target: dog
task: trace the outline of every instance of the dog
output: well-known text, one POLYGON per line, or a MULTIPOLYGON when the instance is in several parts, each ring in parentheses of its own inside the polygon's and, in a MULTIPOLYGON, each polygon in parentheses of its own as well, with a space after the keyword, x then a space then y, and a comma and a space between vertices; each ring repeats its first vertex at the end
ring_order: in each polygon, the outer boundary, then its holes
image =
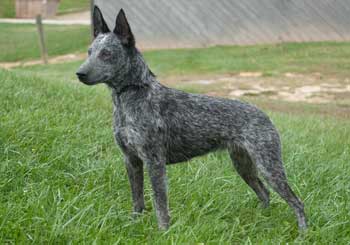
POLYGON ((252 105, 240 101, 187 93, 161 85, 147 65, 142 55, 135 46, 135 38, 122 8, 117 16, 115 28, 112 33, 105 21, 99 8, 95 6, 93 15, 94 35, 94 40, 88 51, 88 57, 78 70, 76 74, 79 80, 86 85, 106 84, 111 90, 114 107, 114 136, 124 156, 128 176, 131 187, 134 214, 139 214, 145 209, 144 198, 144 175, 143 166, 146 165, 151 182, 153 193, 153 200, 159 228, 165 230, 169 228, 170 220, 167 195, 166 164, 170 164, 187 161, 194 157, 218 150, 227 150, 238 173, 252 189, 265 207, 269 206, 269 192, 258 176, 259 172, 268 183, 289 205, 295 212, 299 228, 306 229, 307 225, 303 204, 293 192, 288 184, 281 157, 281 146, 279 134, 267 115, 252 105))

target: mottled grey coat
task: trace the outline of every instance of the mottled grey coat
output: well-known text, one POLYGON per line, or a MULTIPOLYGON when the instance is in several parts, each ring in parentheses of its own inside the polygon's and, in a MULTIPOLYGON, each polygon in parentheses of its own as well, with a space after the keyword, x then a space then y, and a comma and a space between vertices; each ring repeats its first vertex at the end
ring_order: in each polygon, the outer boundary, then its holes
POLYGON ((257 175, 259 171, 276 192, 280 194, 295 211, 300 229, 306 228, 306 220, 302 203, 295 195, 289 186, 282 166, 280 141, 278 133, 274 126, 266 115, 254 106, 239 101, 200 95, 191 94, 165 87, 158 82, 135 46, 135 40, 123 11, 118 14, 114 31, 110 32, 97 6, 94 13, 95 39, 89 51, 89 57, 77 72, 79 79, 87 85, 92 85, 103 82, 111 88, 114 106, 114 131, 116 140, 124 154, 126 166, 131 186, 134 209, 138 214, 145 208, 143 190, 143 163, 147 166, 154 194, 154 203, 160 228, 166 229, 169 225, 170 219, 168 208, 166 178, 166 164, 182 162, 218 149, 227 149, 238 173, 255 192, 265 207, 269 205, 269 193, 257 175))

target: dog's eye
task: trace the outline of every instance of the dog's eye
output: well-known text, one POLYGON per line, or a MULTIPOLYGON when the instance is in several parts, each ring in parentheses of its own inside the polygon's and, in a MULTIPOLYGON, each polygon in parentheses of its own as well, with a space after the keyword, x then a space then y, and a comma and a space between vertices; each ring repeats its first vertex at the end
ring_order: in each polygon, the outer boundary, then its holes
POLYGON ((90 49, 92 48, 88 49, 88 55, 90 56, 92 53, 92 49, 90 49))
POLYGON ((102 59, 107 59, 111 57, 111 52, 110 51, 106 49, 102 49, 99 55, 102 59))

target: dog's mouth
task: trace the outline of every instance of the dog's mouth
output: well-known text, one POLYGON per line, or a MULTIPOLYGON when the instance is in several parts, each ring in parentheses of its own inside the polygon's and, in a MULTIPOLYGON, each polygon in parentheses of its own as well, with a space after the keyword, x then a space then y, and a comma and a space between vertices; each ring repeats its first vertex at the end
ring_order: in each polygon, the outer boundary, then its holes
POLYGON ((90 86, 98 84, 100 82, 92 82, 84 80, 80 80, 79 78, 80 82, 81 82, 86 85, 90 86))
POLYGON ((88 80, 87 77, 82 77, 78 76, 79 81, 86 85, 90 86, 98 84, 104 82, 107 78, 105 75, 103 78, 94 80, 88 80))

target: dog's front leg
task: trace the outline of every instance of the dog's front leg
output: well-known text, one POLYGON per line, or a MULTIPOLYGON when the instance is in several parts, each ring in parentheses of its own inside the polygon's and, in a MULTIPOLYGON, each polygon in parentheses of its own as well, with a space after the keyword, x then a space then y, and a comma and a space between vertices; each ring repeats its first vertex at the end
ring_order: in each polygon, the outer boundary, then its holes
POLYGON ((145 208, 144 199, 144 181, 143 162, 138 158, 133 156, 125 155, 125 163, 131 188, 133 205, 133 210, 135 214, 142 213, 142 212, 145 208))
POLYGON ((154 162, 148 161, 147 164, 149 174, 153 191, 154 205, 156 212, 158 223, 159 228, 163 230, 168 229, 170 221, 169 211, 168 210, 167 191, 166 168, 165 162, 161 162, 157 161, 154 162))

